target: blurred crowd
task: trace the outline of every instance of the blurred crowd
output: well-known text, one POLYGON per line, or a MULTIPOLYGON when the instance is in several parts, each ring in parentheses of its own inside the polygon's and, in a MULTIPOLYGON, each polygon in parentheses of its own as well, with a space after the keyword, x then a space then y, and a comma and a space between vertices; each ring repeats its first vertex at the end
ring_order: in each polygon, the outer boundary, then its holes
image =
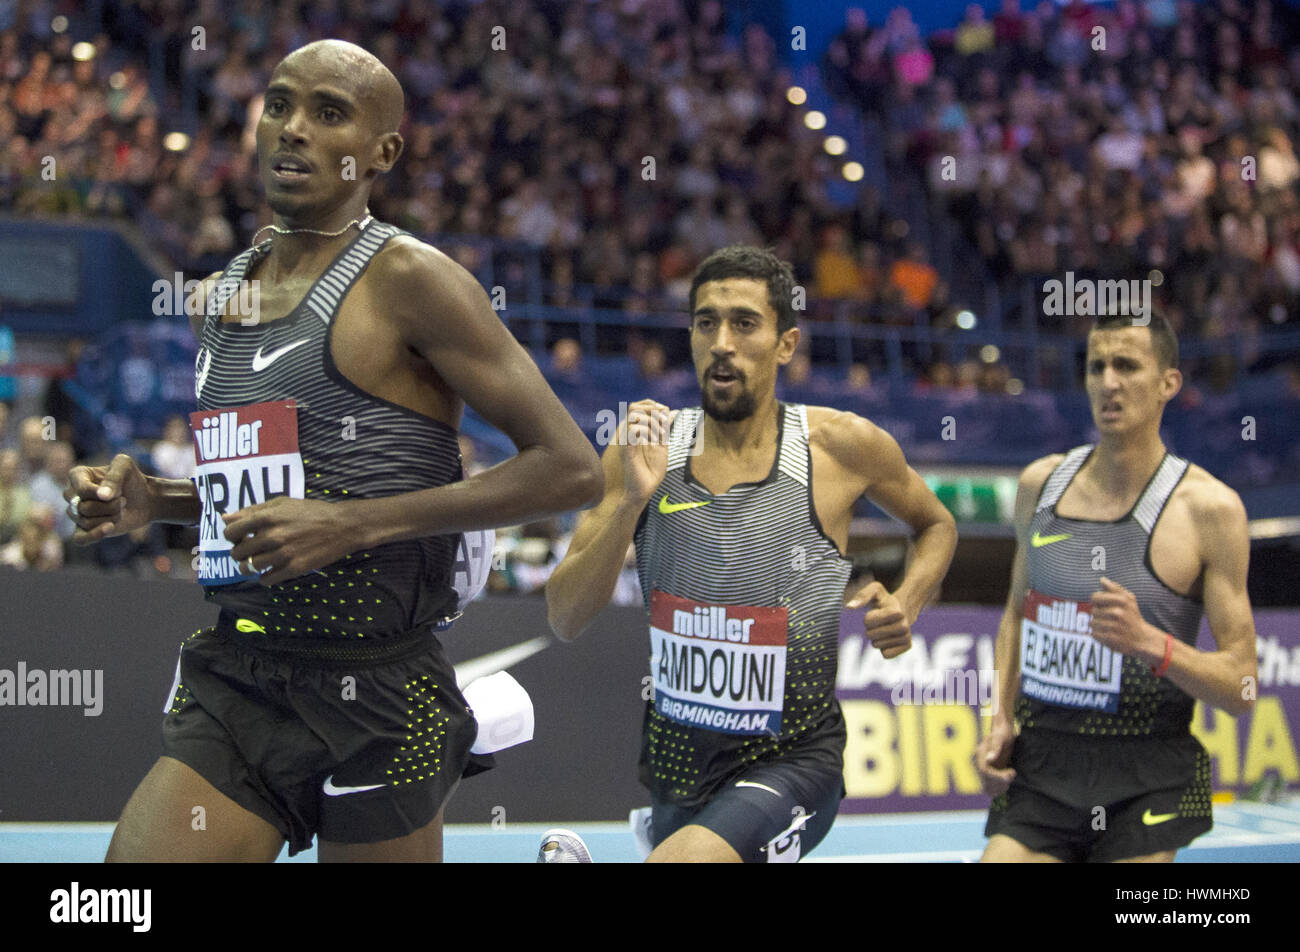
MULTIPOLYGON (((108 458, 78 459, 70 423, 50 415, 11 420, 11 404, 0 400, 0 565, 26 570, 45 571, 78 564, 145 577, 184 575, 189 560, 173 559, 168 553, 169 548, 188 548, 184 536, 188 530, 156 524, 88 546, 74 545, 71 540, 76 529, 64 497, 71 469, 78 464, 107 465, 108 458)), ((164 438, 155 442, 150 452, 141 459, 142 468, 150 474, 172 478, 193 477, 196 468, 186 421, 178 417, 169 422, 164 438)))
MULTIPOLYGON (((291 0, 151 0, 130 4, 104 0, 90 41, 77 44, 87 25, 39 1, 0 5, 0 199, 27 215, 129 215, 178 266, 194 273, 219 267, 267 221, 253 153, 262 92, 276 61, 300 44, 330 35, 363 44, 394 70, 406 89, 405 157, 376 187, 371 206, 377 216, 414 231, 510 240, 534 252, 541 276, 522 263, 494 278, 506 288, 541 277, 546 303, 644 312, 680 308, 693 268, 708 251, 736 241, 771 244, 810 289, 808 318, 824 318, 837 301, 859 322, 951 326, 948 290, 927 249, 866 185, 848 211, 831 204, 826 189, 839 170, 785 94, 792 81, 763 26, 730 32, 721 0, 622 0, 616 3, 434 3, 429 0, 328 0, 305 7, 291 0), (168 139, 168 121, 191 105, 200 124, 183 139, 168 139), (149 84, 151 62, 162 71, 166 88, 149 84), (52 156, 57 176, 41 175, 52 156)), ((1017 280, 1076 274, 1127 278, 1160 272, 1158 295, 1177 329, 1210 337, 1248 337, 1293 320, 1300 290, 1296 85, 1300 66, 1290 9, 1269 1, 1041 3, 1030 11, 1008 0, 991 19, 975 4, 956 28, 923 37, 903 6, 876 25, 855 9, 822 58, 829 90, 881 121, 889 175, 920 176, 1012 301, 1017 280)), ((483 247, 461 242, 448 247, 471 271, 483 264, 483 247)), ((930 385, 943 386, 948 373, 911 360, 930 385)), ((620 329, 609 346, 621 350, 629 339, 620 329)), ((1018 317, 1051 325, 1037 312, 1018 317)))
MULTIPOLYGON (((1278 325, 1296 326, 1300 296, 1300 204, 1297 200, 1300 62, 1298 12, 1287 4, 1233 0, 1040 4, 1022 11, 1019 0, 1004 0, 993 18, 973 3, 957 28, 922 39, 907 9, 897 8, 879 25, 853 10, 823 59, 832 90, 880 120, 891 176, 922 175, 927 193, 947 210, 1010 301, 1034 304, 1019 311, 1018 321, 1052 329, 1054 320, 1037 308, 1041 295, 1022 296, 1022 288, 1073 272, 1079 277, 1152 280, 1156 299, 1177 331, 1191 337, 1238 341, 1246 367, 1254 363, 1259 337, 1278 325)), ((869 295, 882 279, 871 232, 836 237, 837 286, 822 293, 869 295)), ((1214 389, 1226 390, 1239 367, 1225 354, 1203 369, 1214 389)), ((1068 318, 1056 318, 1057 327, 1079 326, 1068 318)))
MULTIPOLYGON (((543 252, 545 277, 560 297, 575 284, 605 303, 635 295, 644 307, 662 306, 662 289, 679 287, 702 256, 723 243, 785 239, 784 253, 810 268, 813 228, 834 214, 823 190, 832 166, 785 96, 791 77, 777 66, 772 38, 755 25, 737 42, 728 37, 720 0, 561 4, 389 2, 262 2, 103 2, 103 29, 78 61, 71 30, 51 33, 46 5, 18 4, 20 15, 0 24, 0 141, 9 169, 0 192, 25 214, 79 213, 132 216, 184 268, 202 269, 242 246, 266 220, 254 156, 254 135, 266 82, 276 61, 299 45, 324 36, 354 41, 373 51, 400 78, 407 95, 404 158, 376 189, 370 206, 378 217, 415 231, 509 238, 543 252), (202 122, 181 151, 167 149, 165 115, 175 115, 190 85, 202 122), (170 102, 155 101, 146 70, 151 43, 161 43, 170 102), (42 158, 54 155, 60 173, 54 183, 40 177, 42 158), (195 49, 194 28, 202 27, 202 49, 195 49), (493 49, 494 34, 504 37, 505 49, 493 49)), ((473 270, 474 249, 459 250, 473 270)))
MULTIPOLYGON (((839 314, 859 323, 952 327, 958 307, 946 268, 976 270, 999 287, 1012 321, 1062 331, 1023 288, 1061 277, 1152 278, 1157 302, 1183 336, 1234 341, 1242 360, 1225 353, 1192 371, 1213 390, 1228 390, 1242 368, 1264 369, 1253 347, 1271 328, 1295 325, 1300 295, 1300 206, 1297 202, 1300 62, 1296 10, 1273 0, 1127 0, 1106 4, 1003 1, 995 16, 972 4, 956 27, 923 37, 904 6, 877 23, 854 8, 819 60, 823 84, 877 127, 890 189, 910 183, 962 237, 956 261, 939 263, 877 189, 864 184, 847 210, 829 199, 840 167, 786 96, 793 79, 763 26, 731 30, 721 0, 633 0, 543 3, 325 0, 307 5, 289 0, 108 0, 88 5, 18 0, 0 3, 0 203, 27 217, 96 216, 133 220, 174 267, 195 275, 220 267, 268 221, 254 155, 262 92, 276 61, 306 41, 334 36, 364 45, 395 71, 407 94, 404 158, 376 185, 370 207, 378 217, 418 233, 460 236, 444 245, 463 264, 509 289, 538 288, 553 307, 621 310, 632 320, 579 344, 577 325, 551 324, 543 367, 562 399, 590 388, 593 358, 618 356, 609 378, 676 405, 696 399, 683 336, 638 332, 636 315, 682 309, 693 269, 710 250, 735 242, 770 244, 807 288, 810 321, 839 314)), ((186 540, 151 530, 82 551, 70 547, 60 479, 92 450, 56 405, 49 416, 0 424, 0 562, 37 567, 81 559, 142 572, 185 573, 165 552, 186 540)), ((918 389, 1012 394, 1061 379, 1016 380, 996 353, 978 359, 903 345, 918 389)), ((535 592, 565 547, 565 527, 550 524, 502 532, 493 586, 535 592)), ((878 364, 857 349, 845 373, 816 363, 827 356, 803 347, 782 376, 786 394, 825 401, 871 391, 878 364)), ((151 452, 151 472, 183 475, 194 466, 182 420, 175 420, 151 452)))

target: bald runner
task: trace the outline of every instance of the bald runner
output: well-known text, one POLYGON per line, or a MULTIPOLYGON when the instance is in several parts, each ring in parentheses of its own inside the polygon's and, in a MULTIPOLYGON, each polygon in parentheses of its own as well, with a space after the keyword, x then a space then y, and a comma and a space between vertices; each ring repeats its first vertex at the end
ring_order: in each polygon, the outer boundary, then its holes
POLYGON ((296 50, 277 64, 266 90, 257 131, 258 168, 273 217, 268 236, 207 279, 191 304, 191 324, 200 344, 195 375, 197 410, 190 418, 199 464, 195 481, 149 478, 124 454, 105 467, 76 467, 66 492, 83 543, 160 521, 200 527, 200 581, 219 618, 184 641, 163 724, 164 753, 128 801, 109 848, 109 861, 273 860, 287 841, 291 855, 318 838, 321 861, 440 860, 442 810, 460 778, 491 765, 471 752, 478 730, 435 633, 449 628, 487 576, 491 527, 523 523, 588 504, 598 498, 602 481, 598 458, 524 351, 501 323, 474 277, 429 244, 371 217, 366 206, 372 186, 402 155, 403 90, 391 72, 366 50, 328 39, 296 50), (508 435, 518 455, 468 479, 462 469, 456 435, 466 403, 508 435), (205 808, 202 830, 193 823, 195 804, 205 808))

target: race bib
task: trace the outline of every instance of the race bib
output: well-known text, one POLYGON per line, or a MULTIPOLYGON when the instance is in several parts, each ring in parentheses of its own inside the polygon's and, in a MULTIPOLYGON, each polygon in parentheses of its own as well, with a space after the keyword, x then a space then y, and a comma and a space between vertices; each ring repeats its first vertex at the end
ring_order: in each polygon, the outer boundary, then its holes
POLYGON ((291 400, 255 404, 234 409, 191 413, 190 422, 196 445, 197 472, 194 478, 202 504, 198 574, 200 583, 209 586, 225 585, 252 578, 239 573, 229 555, 232 545, 225 537, 222 516, 279 496, 305 499, 305 476, 299 451, 295 402, 291 400))
POLYGON ((777 734, 781 732, 786 660, 788 615, 785 607, 759 607, 700 603, 655 590, 651 594, 651 668, 655 690, 654 707, 659 714, 675 722, 730 734, 777 734))
POLYGON ((1021 691, 1027 697, 1058 706, 1117 713, 1120 694, 1123 656, 1095 640, 1091 634, 1092 607, 1089 602, 1054 598, 1029 589, 1025 599, 1020 642, 1021 691))

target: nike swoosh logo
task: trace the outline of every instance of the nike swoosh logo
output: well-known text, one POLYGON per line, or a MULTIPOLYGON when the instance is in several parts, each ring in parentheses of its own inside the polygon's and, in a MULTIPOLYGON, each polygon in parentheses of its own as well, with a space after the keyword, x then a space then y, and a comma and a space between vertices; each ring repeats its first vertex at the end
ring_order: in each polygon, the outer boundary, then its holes
POLYGON ((332 776, 326 779, 323 785, 324 794, 331 796, 338 796, 356 793, 378 789, 385 785, 381 784, 362 786, 350 786, 340 787, 332 784, 332 776))
POLYGON ((752 787, 762 789, 781 798, 782 794, 769 786, 756 782, 742 780, 735 783, 735 787, 752 787))
POLYGON ((1176 818, 1179 813, 1159 814, 1153 814, 1150 808, 1143 813, 1142 821, 1144 825, 1156 825, 1176 818))
POLYGON ((690 502, 682 503, 668 503, 666 495, 660 498, 658 509, 660 513, 665 515, 684 510, 708 505, 709 501, 690 502))
POLYGON ((1055 543, 1070 538, 1071 534, 1063 534, 1047 536, 1043 536, 1039 533, 1035 532, 1031 540, 1031 544, 1035 548, 1055 543))
POLYGON ((308 342, 309 339, 303 339, 279 348, 264 356, 260 346, 252 359, 252 371, 257 372, 265 369, 281 356, 299 346, 308 342))
POLYGON ((201 392, 205 384, 209 373, 211 361, 211 352, 201 347, 200 350, 200 356, 196 358, 196 376, 195 391, 196 399, 201 398, 201 392), (198 365, 201 360, 201 366, 198 365))

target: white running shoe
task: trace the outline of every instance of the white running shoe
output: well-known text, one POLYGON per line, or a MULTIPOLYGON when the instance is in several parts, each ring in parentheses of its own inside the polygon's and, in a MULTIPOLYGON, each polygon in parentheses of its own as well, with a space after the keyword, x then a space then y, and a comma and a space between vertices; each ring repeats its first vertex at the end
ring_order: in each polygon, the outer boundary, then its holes
POLYGON ((536 863, 589 863, 593 862, 587 846, 578 834, 566 829, 558 828, 549 830, 543 834, 536 863))

